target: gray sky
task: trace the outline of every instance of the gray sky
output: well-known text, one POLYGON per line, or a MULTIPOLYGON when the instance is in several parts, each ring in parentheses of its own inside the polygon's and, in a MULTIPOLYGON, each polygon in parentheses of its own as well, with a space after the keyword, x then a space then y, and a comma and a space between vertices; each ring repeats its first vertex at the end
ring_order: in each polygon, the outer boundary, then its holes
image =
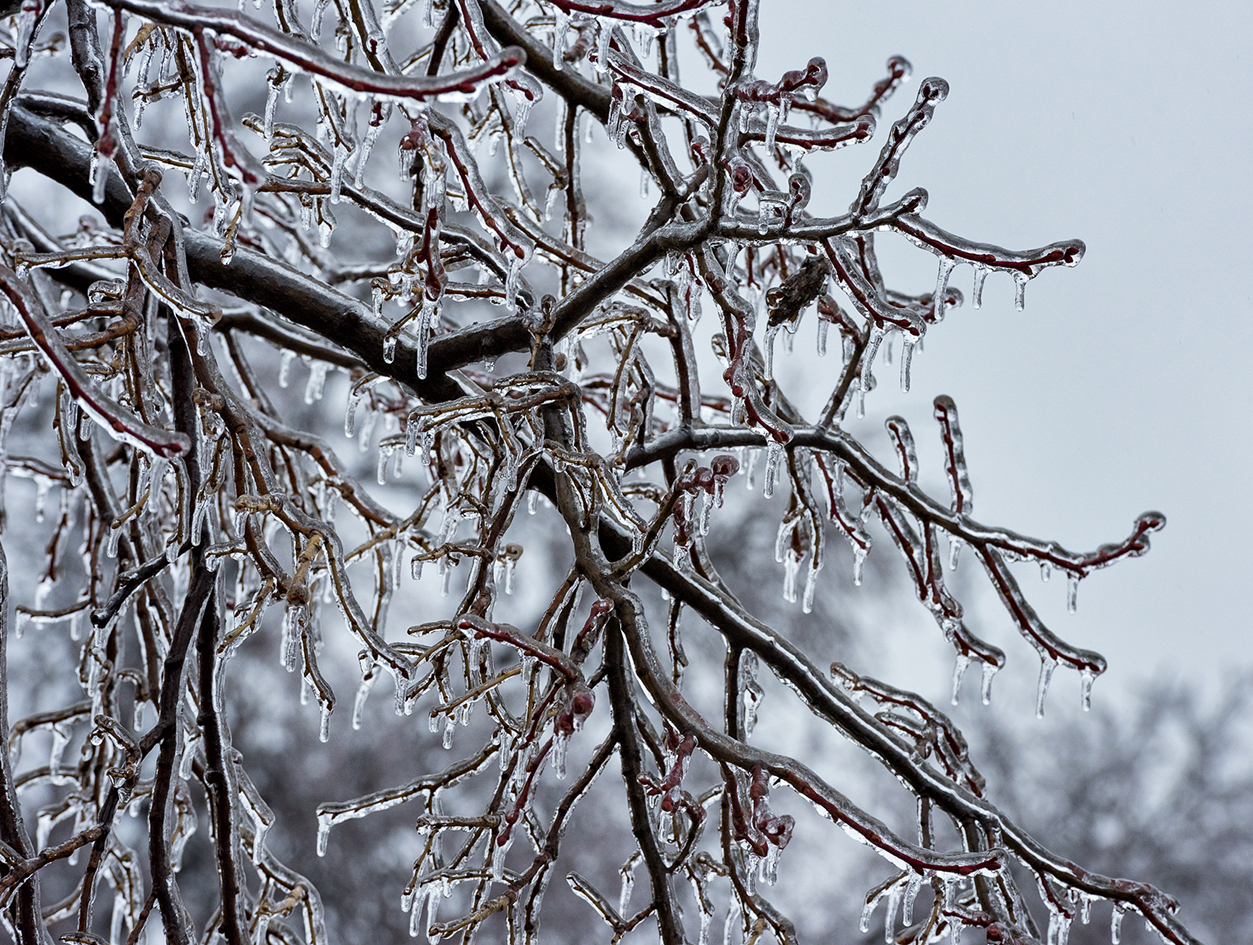
MULTIPOLYGON (((850 103, 861 100, 891 54, 904 54, 915 66, 912 79, 885 110, 873 148, 846 150, 809 163, 819 182, 810 208, 818 213, 843 212, 889 125, 909 106, 923 77, 936 74, 949 80, 951 93, 911 148, 888 198, 920 185, 931 193, 926 217, 964 237, 1024 249, 1075 236, 1087 242, 1087 256, 1076 270, 1048 270, 1027 286, 1025 313, 1014 312, 1012 280, 990 276, 979 312, 965 306, 926 336, 926 350, 914 359, 912 394, 900 394, 889 370, 866 407, 876 430, 893 411, 906 415, 940 495, 938 435, 930 418, 932 397, 947 392, 959 405, 979 519, 1083 550, 1123 538, 1140 511, 1158 508, 1169 518, 1148 556, 1093 575, 1080 586, 1078 615, 1066 615, 1064 581, 1043 585, 1031 572, 1019 571, 1026 592, 1048 623, 1068 641, 1104 652, 1111 668, 1097 690, 1116 691, 1157 670, 1215 682, 1234 667, 1251 667, 1245 536, 1253 532, 1253 509, 1241 497, 1253 458, 1249 440, 1253 338, 1248 271, 1253 256, 1247 91, 1253 84, 1247 41, 1251 18, 1240 5, 1220 3, 1053 3, 1043 15, 1035 5, 989 2, 767 3, 762 4, 763 50, 757 73, 768 80, 821 54, 832 72, 825 96, 850 103)), ((934 258, 893 237, 879 238, 888 283, 918 293, 934 286, 934 258)), ((1036 661, 1003 620, 979 629, 1021 663, 1036 661)), ((962 266, 951 281, 969 296, 971 270, 962 266)))

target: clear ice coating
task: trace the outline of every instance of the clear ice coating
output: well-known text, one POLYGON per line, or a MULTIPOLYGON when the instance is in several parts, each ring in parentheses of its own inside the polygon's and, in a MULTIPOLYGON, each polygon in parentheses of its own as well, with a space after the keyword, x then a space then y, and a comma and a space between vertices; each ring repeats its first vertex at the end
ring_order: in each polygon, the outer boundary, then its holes
MULTIPOLYGON (((411 934, 540 945, 542 894, 553 876, 567 875, 586 918, 609 929, 568 931, 580 940, 709 938, 722 919, 725 945, 790 936, 773 894, 794 820, 770 811, 769 791, 812 800, 819 819, 880 852, 897 872, 866 896, 865 927, 882 899, 884 937, 981 935, 982 910, 1018 904, 1023 849, 1047 877, 1048 945, 1065 945, 1072 913, 1099 899, 1128 903, 1186 945, 1167 902, 1049 857, 986 799, 958 728, 922 697, 815 663, 848 606, 823 570, 833 529, 849 540, 856 585, 877 527, 893 532, 911 587, 955 650, 952 699, 977 661, 984 704, 1005 656, 964 625, 958 552, 982 566, 1023 639, 1042 656, 1038 712, 1057 665, 1077 671, 1084 709, 1105 662, 1044 628, 1006 562, 1064 572, 1070 609, 1080 577, 1144 550, 1161 517, 1142 516, 1130 538, 1087 555, 975 520, 961 429, 951 398, 934 400, 943 461, 898 418, 889 419, 891 459, 845 413, 875 411, 876 357, 909 391, 915 350, 960 300, 951 273, 969 264, 977 309, 988 272, 1012 278, 1019 309, 1029 279, 1082 256, 1077 241, 1020 251, 969 241, 930 222, 921 188, 882 206, 910 146, 948 92, 942 79, 924 79, 912 104, 888 101, 910 72, 901 58, 850 107, 821 98, 825 62, 762 78, 757 0, 391 2, 209 5, 112 0, 102 21, 94 149, 35 85, 84 51, 30 64, 56 50, 44 0, 21 0, 11 21, 16 97, 0 103, 0 128, 29 137, 32 108, 45 142, 109 215, 37 224, 8 193, 0 348, 0 477, 34 480, 0 515, 7 535, 34 518, 49 541, 35 581, 14 583, 14 653, 71 653, 39 699, 69 690, 68 706, 14 722, 15 773, 26 796, 61 798, 33 812, 38 851, 57 836, 83 837, 112 791, 136 820, 108 840, 168 848, 171 871, 206 808, 200 784, 222 772, 232 819, 197 836, 224 862, 238 856, 236 910, 206 902, 210 939, 328 945, 316 886, 284 865, 265 837, 275 820, 247 771, 311 780, 325 764, 309 716, 294 734, 259 719, 280 749, 241 755, 212 717, 235 718, 239 695, 317 702, 319 741, 329 739, 334 703, 327 680, 359 669, 348 736, 366 760, 421 742, 403 782, 317 809, 316 853, 327 856, 331 826, 406 803, 418 836, 369 839, 362 856, 395 844, 411 934), (777 737, 791 707, 890 766, 920 811, 904 838, 877 818, 896 801, 844 788, 849 772, 809 762, 809 739, 777 737), (841 156, 864 173, 846 215, 827 208, 814 154, 872 141, 841 156), (879 269, 878 254, 900 238, 933 257, 936 281, 904 294, 879 269), (105 442, 132 415, 194 441, 195 456, 168 462, 134 429, 105 442), (185 118, 179 150, 139 149, 125 119, 129 99, 135 122, 185 118), (813 317, 822 368, 799 378, 774 360, 780 330, 788 353, 813 317), (793 607, 764 622, 752 602, 776 597, 779 578, 751 557, 774 527, 783 596, 793 607), (567 871, 569 858, 627 847, 595 884, 567 871), (156 168, 184 172, 197 213, 175 213, 156 168), (760 461, 766 503, 726 497, 738 449, 750 491, 760 461), (944 816, 1003 826, 976 844, 950 831, 944 816), (382 673, 393 677, 395 720, 367 702, 382 673), (589 135, 602 122, 622 165, 600 166, 589 135), (128 712, 136 740, 164 761, 140 765, 116 713, 128 712), (574 705, 585 696, 605 707, 581 737, 574 705), (23 766, 15 750, 36 730, 50 751, 23 766), (263 97, 264 116, 231 117, 229 105, 263 97), (59 390, 39 411, 35 391, 48 373, 59 390), (596 790, 592 818, 574 810, 609 768, 596 790), (607 222, 643 223, 615 243, 607 222), (811 387, 832 406, 807 416, 811 387)), ((151 937, 183 912, 146 863, 121 851, 95 865, 115 892, 110 942, 151 937)), ((354 845, 343 844, 341 879, 354 880, 354 845)), ((53 869, 83 869, 81 848, 53 869)))

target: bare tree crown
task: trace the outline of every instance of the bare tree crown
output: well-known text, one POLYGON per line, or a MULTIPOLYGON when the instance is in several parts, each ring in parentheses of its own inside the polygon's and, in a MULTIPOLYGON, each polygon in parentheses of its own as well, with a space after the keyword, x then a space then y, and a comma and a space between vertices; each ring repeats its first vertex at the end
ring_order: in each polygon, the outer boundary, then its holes
POLYGON ((861 104, 846 108, 823 97, 828 66, 818 57, 780 76, 757 74, 757 0, 416 0, 284 0, 239 11, 172 0, 11 0, 0 124, 6 173, 30 167, 51 185, 14 176, 0 220, 0 468, 59 497, 37 587, 9 586, 19 632, 85 626, 74 683, 82 695, 9 724, 0 777, 0 906, 15 942, 138 940, 159 920, 166 941, 326 943, 320 893, 266 844, 273 816, 230 736, 230 679, 248 637, 270 634, 321 710, 324 741, 338 698, 318 664, 333 637, 360 651, 355 723, 376 680, 389 680, 397 715, 425 716, 454 752, 411 759, 413 780, 350 801, 331 796, 317 813, 317 853, 334 849, 336 824, 406 803, 416 812, 420 854, 393 890, 430 939, 540 941, 542 902, 555 877, 583 899, 599 940, 797 942, 797 931, 772 897, 795 830, 843 832, 881 853, 897 872, 867 895, 865 919, 882 903, 889 941, 1061 942, 1097 901, 1112 905, 1114 942, 1123 913, 1135 912, 1168 943, 1192 943, 1169 897, 1142 883, 1100 876, 1050 852, 994 806, 953 722, 921 697, 816 658, 746 611, 710 559, 727 481, 758 466, 765 494, 787 497, 776 540, 786 598, 808 613, 821 587, 828 541, 849 542, 859 569, 875 534, 891 538, 917 595, 955 651, 954 699, 971 662, 982 668, 984 701, 1006 654, 968 628, 941 561, 975 558, 1040 664, 1039 711, 1057 667, 1081 676, 1084 702, 1105 660, 1054 635, 1035 614, 1009 564, 1025 560, 1076 584, 1096 569, 1146 551, 1161 514, 1140 515, 1127 538, 1084 554, 975 520, 956 404, 943 395, 933 401, 949 495, 921 488, 913 434, 900 416, 885 421, 895 455, 885 464, 843 427, 847 412, 863 413, 894 342, 904 390, 914 349, 964 298, 949 282, 955 267, 972 266, 975 308, 989 272, 1012 276, 1020 309, 1029 279, 1082 258, 1078 240, 1016 251, 955 236, 928 219, 923 189, 884 202, 907 148, 948 93, 943 79, 926 78, 892 124, 875 129, 911 68, 897 57, 861 104), (903 833, 851 800, 812 764, 753 741, 761 672, 774 674, 835 739, 860 745, 916 798, 916 824, 903 833), (588 251, 588 232, 612 210, 585 190, 581 153, 603 135, 643 172, 646 222, 607 259, 588 251), (609 767, 635 845, 613 893, 562 864, 583 829, 573 812, 609 767), (556 508, 570 564, 539 590, 549 602, 526 627, 496 619, 523 552, 515 514, 539 500, 556 508), (776 350, 808 321, 829 367, 824 408, 804 417, 775 380, 776 350), (934 290, 913 296, 885 286, 874 252, 877 238, 906 239, 938 260, 934 290), (180 890, 178 863, 201 810, 219 885, 212 915, 191 915, 180 890), (402 508, 357 480, 360 460, 335 448, 342 401, 322 395, 329 371, 350 377, 345 433, 376 454, 379 484, 405 479, 417 499, 402 508), (866 172, 846 210, 815 206, 808 155, 843 148, 866 172), (413 625, 388 605, 425 572, 450 595, 437 619, 413 625), (683 644, 685 619, 722 639, 722 666, 690 666, 683 644), (52 184, 97 205, 76 229, 39 204, 52 184), (9 453, 7 436, 20 412, 44 422, 31 456, 9 453), (57 903, 41 897, 41 879, 76 857, 76 885, 57 903), (304 413, 283 406, 292 360, 308 366, 304 413), (54 735, 48 764, 10 759, 39 730, 54 735), (719 680, 720 707, 689 691, 695 676, 719 680), (111 925, 93 913, 105 886, 115 893, 111 925), (818 813, 805 824, 790 812, 799 797, 818 813), (685 85, 678 62, 704 73, 685 85))

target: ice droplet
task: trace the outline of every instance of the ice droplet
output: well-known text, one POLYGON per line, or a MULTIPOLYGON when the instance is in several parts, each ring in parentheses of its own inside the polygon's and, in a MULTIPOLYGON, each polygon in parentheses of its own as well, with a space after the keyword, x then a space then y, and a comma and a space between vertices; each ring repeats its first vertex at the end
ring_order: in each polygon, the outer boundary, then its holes
POLYGON ((1042 719, 1044 715, 1044 708, 1048 687, 1057 664, 1053 659, 1046 657, 1042 659, 1038 680, 1036 704, 1036 719, 1042 719))
POLYGON ((384 362, 390 364, 394 362, 397 343, 397 333, 390 332, 384 336, 382 353, 384 362))

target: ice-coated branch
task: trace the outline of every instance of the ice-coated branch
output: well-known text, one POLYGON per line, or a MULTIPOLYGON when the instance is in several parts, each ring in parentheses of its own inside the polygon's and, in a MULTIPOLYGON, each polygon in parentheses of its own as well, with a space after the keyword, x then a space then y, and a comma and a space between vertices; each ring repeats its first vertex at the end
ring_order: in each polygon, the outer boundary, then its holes
MULTIPOLYGON (((397 883, 410 934, 540 945, 554 876, 578 897, 568 935, 707 943, 721 921, 723 935, 800 945, 803 917, 782 896, 799 871, 825 872, 790 842, 797 835, 839 835, 870 846, 896 868, 861 900, 863 922, 885 904, 885 934, 898 942, 956 939, 965 928, 991 942, 1057 942, 1093 899, 1136 913, 1174 945, 1195 942, 1153 887, 1087 872, 1024 831, 995 802, 955 721, 922 696, 855 669, 846 653, 819 654, 804 622, 834 615, 842 623, 853 597, 833 591, 830 536, 849 542, 856 584, 876 547, 891 559, 873 584, 918 599, 954 649, 953 699, 972 660, 992 676, 1012 656, 976 636, 970 586, 943 573, 976 556, 1012 624, 1041 659, 1040 704, 1057 665, 1081 675, 1085 703, 1105 660, 1062 639, 1041 623, 1011 564, 1022 560, 1078 581, 1148 549, 1159 513, 1140 515, 1127 538, 1084 553, 975 519, 965 437, 951 397, 933 397, 944 486, 930 492, 927 440, 897 415, 875 451, 844 421, 873 409, 895 341, 907 392, 912 355, 964 297, 948 283, 956 265, 971 264, 978 308, 984 276, 1004 270, 1022 287, 1045 269, 1079 261, 1083 245, 1069 240, 1025 251, 985 244, 942 229, 921 188, 886 198, 907 149, 932 119, 948 85, 925 78, 911 104, 883 118, 911 69, 901 56, 846 106, 829 99, 827 64, 839 50, 796 51, 797 60, 759 70, 759 48, 778 13, 754 0, 275 0, 272 17, 164 0, 67 0, 71 64, 38 32, 52 5, 31 0, 12 10, 14 67, 0 92, 0 137, 11 182, 0 222, 0 474, 37 491, 32 515, 11 501, 5 527, 40 525, 53 496, 31 587, 1 588, 50 676, 32 688, 0 658, 4 696, 35 705, 18 721, 0 703, 0 904, 21 945, 51 938, 138 942, 155 907, 168 942, 324 944, 350 921, 357 871, 349 835, 326 907, 309 877, 276 859, 266 834, 294 820, 285 785, 305 778, 327 800, 316 809, 316 855, 328 856, 332 826, 416 801, 397 883), (731 588, 766 576, 752 556, 771 507, 753 504, 739 480, 779 497, 771 536, 795 633, 731 588), (808 746, 854 745, 892 776, 918 820, 888 828, 890 800, 815 762, 808 746), (900 240, 937 257, 935 287, 899 289, 877 264, 876 240, 900 240), (355 675, 352 734, 360 788, 312 781, 340 768, 336 681, 355 675), (327 746, 297 742, 279 723, 275 649, 327 746), (816 150, 854 166, 854 192, 833 201, 816 150), (184 849, 217 877, 184 903, 184 849), (762 741, 758 723, 769 715, 798 736, 787 749, 762 741), (40 905, 40 879, 68 877, 62 904, 40 905), (390 711, 368 703, 380 675, 391 674, 390 711), (106 886, 117 904, 109 924, 97 907, 106 886), (639 174, 634 207, 616 179, 639 174), (62 219, 73 194, 95 209, 62 219), (264 114, 236 116, 259 90, 264 114), (614 850, 608 871, 580 861, 614 850)), ((32 649, 11 646, 0 614, 0 657, 32 649)))

